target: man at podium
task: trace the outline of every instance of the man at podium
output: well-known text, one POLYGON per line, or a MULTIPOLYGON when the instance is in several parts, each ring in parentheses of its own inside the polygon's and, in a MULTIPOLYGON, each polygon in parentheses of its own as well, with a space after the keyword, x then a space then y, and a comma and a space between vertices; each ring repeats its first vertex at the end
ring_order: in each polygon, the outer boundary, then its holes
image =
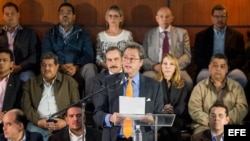
MULTIPOLYGON (((122 60, 124 73, 115 74, 107 76, 104 81, 104 85, 106 89, 99 94, 95 98, 96 102, 95 103, 94 119, 97 125, 103 128, 102 141, 132 141, 132 136, 133 130, 130 134, 123 132, 125 131, 124 126, 114 126, 114 123, 118 113, 119 113, 119 96, 140 97, 145 97, 145 114, 151 113, 156 114, 161 113, 163 106, 163 98, 162 89, 160 83, 153 79, 142 75, 139 71, 143 63, 144 56, 144 52, 142 46, 138 44, 133 42, 128 44, 125 48, 122 55, 122 60)), ((147 126, 145 127, 141 127, 142 137, 142 141, 153 141, 154 135, 153 127, 147 126)), ((134 129, 132 126, 132 130, 134 129)))

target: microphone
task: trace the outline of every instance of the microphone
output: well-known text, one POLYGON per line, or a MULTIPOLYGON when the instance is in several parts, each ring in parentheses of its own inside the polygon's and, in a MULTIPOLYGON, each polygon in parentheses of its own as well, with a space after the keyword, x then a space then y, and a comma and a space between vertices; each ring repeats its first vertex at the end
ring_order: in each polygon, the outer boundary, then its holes
POLYGON ((99 90, 91 93, 89 94, 85 97, 76 102, 71 104, 64 108, 62 110, 55 113, 49 116, 49 121, 52 121, 55 122, 51 119, 53 119, 53 117, 68 109, 68 107, 70 107, 77 104, 81 103, 85 103, 90 101, 93 97, 97 96, 98 94, 106 89, 108 89, 113 86, 118 84, 122 85, 128 77, 129 75, 127 73, 123 73, 123 75, 121 79, 122 80, 119 80, 111 84, 106 86, 102 85, 101 86, 99 90))
POLYGON ((128 77, 129 75, 126 73, 125 72, 120 82, 120 85, 122 85, 128 77))

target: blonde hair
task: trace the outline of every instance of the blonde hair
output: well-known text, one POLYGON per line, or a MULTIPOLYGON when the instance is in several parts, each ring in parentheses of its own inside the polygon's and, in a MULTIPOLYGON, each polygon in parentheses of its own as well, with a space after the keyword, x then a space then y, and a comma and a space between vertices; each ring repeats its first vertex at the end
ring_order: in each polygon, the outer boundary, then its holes
MULTIPOLYGON (((124 15, 122 9, 116 5, 113 5, 111 6, 106 10, 105 17, 108 16, 108 12, 114 10, 112 11, 116 11, 120 16, 121 18, 122 16, 122 21, 120 22, 119 27, 122 28, 124 19, 124 15)), ((106 24, 107 28, 109 28, 109 25, 107 21, 106 24)))
MULTIPOLYGON (((173 77, 172 75, 170 82, 171 80, 172 83, 176 88, 180 88, 184 87, 185 83, 184 79, 181 78, 180 72, 180 68, 178 64, 178 59, 177 61, 176 57, 171 54, 167 54, 163 56, 161 62, 160 66, 161 65, 162 66, 163 62, 164 59, 167 58, 173 61, 175 68, 175 72, 173 73, 173 77)), ((162 67, 161 68, 160 70, 157 74, 155 79, 159 81, 159 82, 163 81, 164 77, 164 75, 162 71, 162 67)))

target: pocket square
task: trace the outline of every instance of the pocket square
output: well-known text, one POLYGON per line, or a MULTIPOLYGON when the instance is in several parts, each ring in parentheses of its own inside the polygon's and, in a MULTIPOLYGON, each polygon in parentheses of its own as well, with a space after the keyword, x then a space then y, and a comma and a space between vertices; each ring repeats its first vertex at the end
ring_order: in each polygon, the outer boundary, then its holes
POLYGON ((151 99, 149 98, 145 101, 151 101, 151 99))

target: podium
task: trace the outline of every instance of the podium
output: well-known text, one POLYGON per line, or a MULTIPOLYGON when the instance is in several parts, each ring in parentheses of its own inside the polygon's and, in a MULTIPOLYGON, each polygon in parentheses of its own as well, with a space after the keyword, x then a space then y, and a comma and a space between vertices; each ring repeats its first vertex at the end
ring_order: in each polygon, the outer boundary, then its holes
MULTIPOLYGON (((175 114, 117 114, 114 124, 114 126, 122 126, 124 125, 123 122, 125 119, 129 119, 133 120, 133 127, 138 126, 151 126, 154 130, 154 140, 157 141, 158 135, 158 129, 161 127, 172 127, 173 124, 175 119, 175 114)), ((134 135, 135 127, 134 129, 133 133, 134 135)))

